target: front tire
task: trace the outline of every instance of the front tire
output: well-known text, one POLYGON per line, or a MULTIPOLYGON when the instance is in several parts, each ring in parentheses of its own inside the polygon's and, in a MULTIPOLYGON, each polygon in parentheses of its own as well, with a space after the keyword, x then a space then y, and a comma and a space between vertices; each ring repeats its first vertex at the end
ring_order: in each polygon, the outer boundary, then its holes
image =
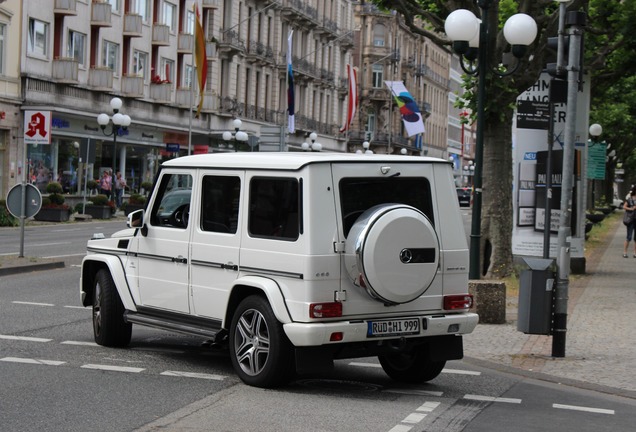
POLYGON ((132 324, 124 322, 124 308, 111 275, 108 270, 103 269, 98 271, 95 280, 93 300, 93 326, 95 342, 100 345, 112 347, 122 347, 126 346, 130 343, 132 330, 132 324))
POLYGON ((418 346, 409 352, 384 355, 378 357, 382 367, 389 377, 396 381, 406 383, 420 383, 429 381, 437 377, 444 368, 446 361, 431 361, 428 357, 426 346, 418 346))
POLYGON ((283 385, 291 379, 294 369, 293 365, 292 346, 285 334, 281 324, 276 318, 268 302, 260 296, 250 296, 243 300, 239 305, 232 319, 229 338, 230 355, 233 366, 240 379, 246 384, 258 387, 269 388, 283 385))

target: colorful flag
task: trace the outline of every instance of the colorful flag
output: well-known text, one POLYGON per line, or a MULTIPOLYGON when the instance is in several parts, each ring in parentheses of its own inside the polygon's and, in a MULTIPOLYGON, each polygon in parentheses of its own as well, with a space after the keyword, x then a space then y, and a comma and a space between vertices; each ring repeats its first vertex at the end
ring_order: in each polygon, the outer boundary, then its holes
POLYGON ((294 117, 295 109, 294 84, 293 76, 292 61, 292 40, 293 30, 290 30, 288 38, 287 63, 287 73, 288 89, 287 93, 288 111, 288 130, 291 134, 295 132, 295 115, 294 117))
POLYGON ((357 87, 357 69, 353 67, 349 64, 347 64, 348 88, 348 97, 347 116, 345 120, 345 123, 341 129, 340 127, 340 132, 344 132, 349 129, 352 123, 356 113, 358 104, 357 87))
POLYGON ((199 88, 199 103, 197 108, 196 117, 199 117, 202 107, 208 68, 206 56, 206 48, 204 31, 201 22, 200 12, 199 11, 196 3, 194 4, 195 14, 195 59, 197 71, 197 76, 199 88))
POLYGON ((403 81, 384 81, 391 91, 401 114, 405 129, 409 137, 410 137, 419 133, 425 133, 425 129, 421 114, 416 102, 404 85, 403 81))

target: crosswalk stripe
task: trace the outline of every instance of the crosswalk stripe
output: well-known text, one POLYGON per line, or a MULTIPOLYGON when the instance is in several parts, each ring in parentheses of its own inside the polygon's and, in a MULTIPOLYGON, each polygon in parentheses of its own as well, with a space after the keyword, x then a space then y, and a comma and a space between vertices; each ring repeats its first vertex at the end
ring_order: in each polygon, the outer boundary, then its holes
POLYGON ((0 335, 0 339, 11 340, 27 341, 34 342, 49 342, 52 340, 50 339, 42 338, 30 337, 22 336, 4 335, 0 335))
POLYGON ((135 373, 143 372, 144 368, 129 367, 119 366, 108 365, 90 364, 86 364, 81 366, 81 368, 88 369, 100 370, 120 372, 135 373))

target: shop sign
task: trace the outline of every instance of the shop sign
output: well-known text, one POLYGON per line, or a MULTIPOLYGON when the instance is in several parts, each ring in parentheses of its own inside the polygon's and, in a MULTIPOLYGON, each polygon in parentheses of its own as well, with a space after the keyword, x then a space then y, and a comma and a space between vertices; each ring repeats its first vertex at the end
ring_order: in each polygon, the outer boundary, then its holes
POLYGON ((42 145, 51 143, 51 128, 52 118, 51 111, 35 111, 25 110, 24 139, 25 144, 42 145))
POLYGON ((166 146, 166 151, 170 153, 175 153, 179 152, 180 148, 180 144, 178 143, 167 143, 166 146))

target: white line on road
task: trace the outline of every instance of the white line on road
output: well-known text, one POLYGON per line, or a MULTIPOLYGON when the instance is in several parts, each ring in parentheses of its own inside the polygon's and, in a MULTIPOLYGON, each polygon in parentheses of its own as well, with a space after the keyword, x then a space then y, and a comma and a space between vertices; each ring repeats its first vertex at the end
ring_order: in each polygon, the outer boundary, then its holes
POLYGON ((350 366, 365 367, 377 368, 381 368, 381 366, 380 364, 372 363, 352 362, 349 363, 350 366))
POLYGON ((407 432, 411 430, 412 428, 412 426, 400 425, 397 425, 392 428, 389 432, 407 432))
POLYGON ((181 377, 196 378, 211 380, 216 380, 220 381, 225 379, 227 377, 219 375, 200 373, 189 372, 171 371, 167 371, 160 373, 160 375, 169 376, 181 377))
POLYGON ((520 404, 522 400, 514 398, 503 398, 486 396, 478 395, 472 395, 468 394, 464 396, 464 399, 480 401, 494 402, 498 402, 511 403, 520 404))
POLYGON ((80 346, 95 346, 95 347, 99 346, 98 344, 94 342, 76 341, 64 341, 59 344, 71 345, 80 346))
POLYGON ((467 375, 480 376, 482 372, 467 370, 462 370, 450 369, 444 368, 441 373, 456 374, 463 375, 467 375))
POLYGON ((29 305, 36 306, 51 307, 55 306, 54 304, 46 303, 31 302, 21 301, 12 301, 12 303, 16 304, 29 305))
POLYGON ((82 306, 77 306, 65 305, 64 308, 75 309, 89 310, 90 311, 92 309, 82 306))
POLYGON ((421 412, 431 412, 441 404, 438 402, 425 402, 424 404, 419 407, 416 411, 421 412))
POLYGON ((589 412, 594 413, 614 415, 615 411, 613 410, 594 408, 577 406, 557 404, 552 404, 553 408, 571 410, 589 412))
POLYGON ((145 368, 128 367, 108 365, 89 364, 81 365, 81 368, 99 370, 113 371, 120 372, 137 373, 142 372, 145 368))
POLYGON ((32 342, 49 342, 52 340, 50 339, 31 337, 19 336, 5 335, 1 335, 0 333, 0 339, 11 340, 29 341, 32 342))
POLYGON ((57 366, 66 363, 62 361, 46 360, 33 359, 27 358, 6 357, 0 359, 0 361, 17 363, 34 364, 48 365, 57 366))
POLYGON ((17 255, 20 253, 18 252, 12 252, 8 253, 4 253, 0 254, 0 256, 10 256, 17 255))
POLYGON ((62 258, 80 256, 84 256, 87 254, 85 253, 79 253, 77 254, 69 254, 65 255, 47 256, 41 258, 47 259, 51 259, 62 258))
POLYGON ((432 396, 439 397, 443 396, 443 392, 437 391, 418 390, 402 389, 386 389, 381 392, 399 394, 411 395, 415 395, 432 396))
POLYGON ((427 415, 428 414, 412 413, 402 420, 402 423, 412 424, 416 424, 422 421, 427 415))
POLYGON ((82 228, 73 228, 59 229, 55 229, 48 231, 51 232, 65 232, 76 231, 80 231, 84 230, 83 226, 82 228))

